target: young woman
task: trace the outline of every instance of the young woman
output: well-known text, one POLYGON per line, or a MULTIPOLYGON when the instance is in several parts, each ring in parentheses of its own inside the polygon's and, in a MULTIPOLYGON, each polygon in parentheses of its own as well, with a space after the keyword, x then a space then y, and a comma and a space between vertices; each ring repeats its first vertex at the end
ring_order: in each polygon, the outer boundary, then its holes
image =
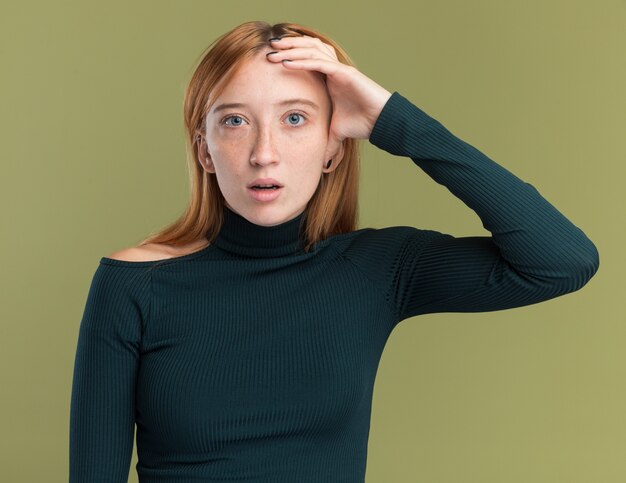
POLYGON ((187 210, 177 221, 139 246, 102 257, 92 282, 80 328, 71 398, 70 483, 127 482, 136 424, 139 481, 144 482, 364 482, 373 385, 379 360, 393 327, 405 319, 434 312, 486 312, 534 304, 581 289, 598 270, 600 257, 593 243, 534 188, 453 134, 397 91, 390 92, 357 70, 341 47, 322 34, 298 24, 247 22, 220 37, 198 63, 187 90, 184 105, 193 193, 187 210), (456 237, 433 230, 406 226, 357 229, 358 139, 363 139, 392 154, 406 157, 476 212, 491 236, 456 237))

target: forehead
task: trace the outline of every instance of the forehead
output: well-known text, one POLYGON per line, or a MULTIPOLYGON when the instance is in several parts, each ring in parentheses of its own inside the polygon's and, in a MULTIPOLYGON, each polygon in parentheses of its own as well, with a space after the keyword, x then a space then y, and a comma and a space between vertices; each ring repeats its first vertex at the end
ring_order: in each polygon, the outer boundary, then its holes
POLYGON ((304 98, 315 102, 323 109, 329 108, 330 102, 323 74, 317 71, 304 70, 290 70, 278 62, 267 61, 265 54, 272 49, 267 49, 259 53, 239 66, 233 77, 229 81, 221 95, 215 100, 214 105, 226 102, 238 102, 260 107, 274 104, 288 98, 304 98))

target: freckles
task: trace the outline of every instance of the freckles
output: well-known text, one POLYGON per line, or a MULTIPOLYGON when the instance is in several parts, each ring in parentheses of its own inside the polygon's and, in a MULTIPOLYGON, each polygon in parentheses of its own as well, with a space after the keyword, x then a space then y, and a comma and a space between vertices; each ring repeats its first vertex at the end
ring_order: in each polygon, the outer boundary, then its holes
POLYGON ((241 139, 234 139, 231 137, 227 139, 225 138, 217 139, 215 143, 214 142, 213 152, 217 154, 223 154, 221 153, 229 154, 241 149, 243 145, 242 144, 241 139))

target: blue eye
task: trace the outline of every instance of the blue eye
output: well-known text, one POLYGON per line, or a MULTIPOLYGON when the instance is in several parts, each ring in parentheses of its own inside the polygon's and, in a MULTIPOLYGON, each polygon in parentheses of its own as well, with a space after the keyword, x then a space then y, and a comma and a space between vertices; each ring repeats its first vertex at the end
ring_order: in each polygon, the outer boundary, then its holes
MULTIPOLYGON (((228 124, 228 120, 232 119, 236 119, 243 120, 242 116, 236 115, 232 115, 225 117, 221 122, 221 124, 229 126, 239 126, 243 124, 239 121, 238 121, 232 124, 228 124)), ((298 116, 301 118, 306 120, 307 118, 308 117, 303 114, 298 112, 293 112, 288 115, 288 118, 294 119, 294 116, 298 116)), ((289 123, 289 125, 294 126, 298 126, 302 124, 302 123, 299 124, 295 124, 289 123)))
MULTIPOLYGON (((229 116, 223 119, 222 122, 223 124, 228 125, 230 125, 225 122, 229 119, 243 119, 239 116, 235 115, 231 116, 229 116)), ((234 124, 237 125, 241 125, 238 123, 234 124)))
MULTIPOLYGON (((294 113, 289 114, 288 118, 292 118, 294 116, 298 116, 304 119, 306 119, 306 118, 303 114, 296 112, 292 112, 294 113)), ((292 123, 291 125, 293 125, 292 123)))

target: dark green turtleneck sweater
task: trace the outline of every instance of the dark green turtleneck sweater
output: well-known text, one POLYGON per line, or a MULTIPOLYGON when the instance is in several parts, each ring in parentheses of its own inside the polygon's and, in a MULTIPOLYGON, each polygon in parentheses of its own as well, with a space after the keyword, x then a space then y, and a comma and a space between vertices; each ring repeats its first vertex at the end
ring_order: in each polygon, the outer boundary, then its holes
POLYGON ((417 166, 474 210, 492 236, 457 237, 432 230, 400 225, 379 229, 366 228, 330 237, 305 254, 298 237, 302 215, 273 227, 258 226, 227 209, 220 234, 212 245, 189 255, 159 261, 129 262, 103 257, 95 270, 80 327, 74 370, 70 428, 70 483, 108 483, 127 482, 136 424, 139 480, 143 483, 251 482, 260 483, 355 483, 364 481, 373 386, 379 360, 391 331, 403 319, 434 312, 485 312, 534 304, 581 289, 599 268, 599 252, 585 234, 542 197, 536 189, 454 135, 396 91, 383 108, 368 141, 393 155, 410 157, 417 166))

